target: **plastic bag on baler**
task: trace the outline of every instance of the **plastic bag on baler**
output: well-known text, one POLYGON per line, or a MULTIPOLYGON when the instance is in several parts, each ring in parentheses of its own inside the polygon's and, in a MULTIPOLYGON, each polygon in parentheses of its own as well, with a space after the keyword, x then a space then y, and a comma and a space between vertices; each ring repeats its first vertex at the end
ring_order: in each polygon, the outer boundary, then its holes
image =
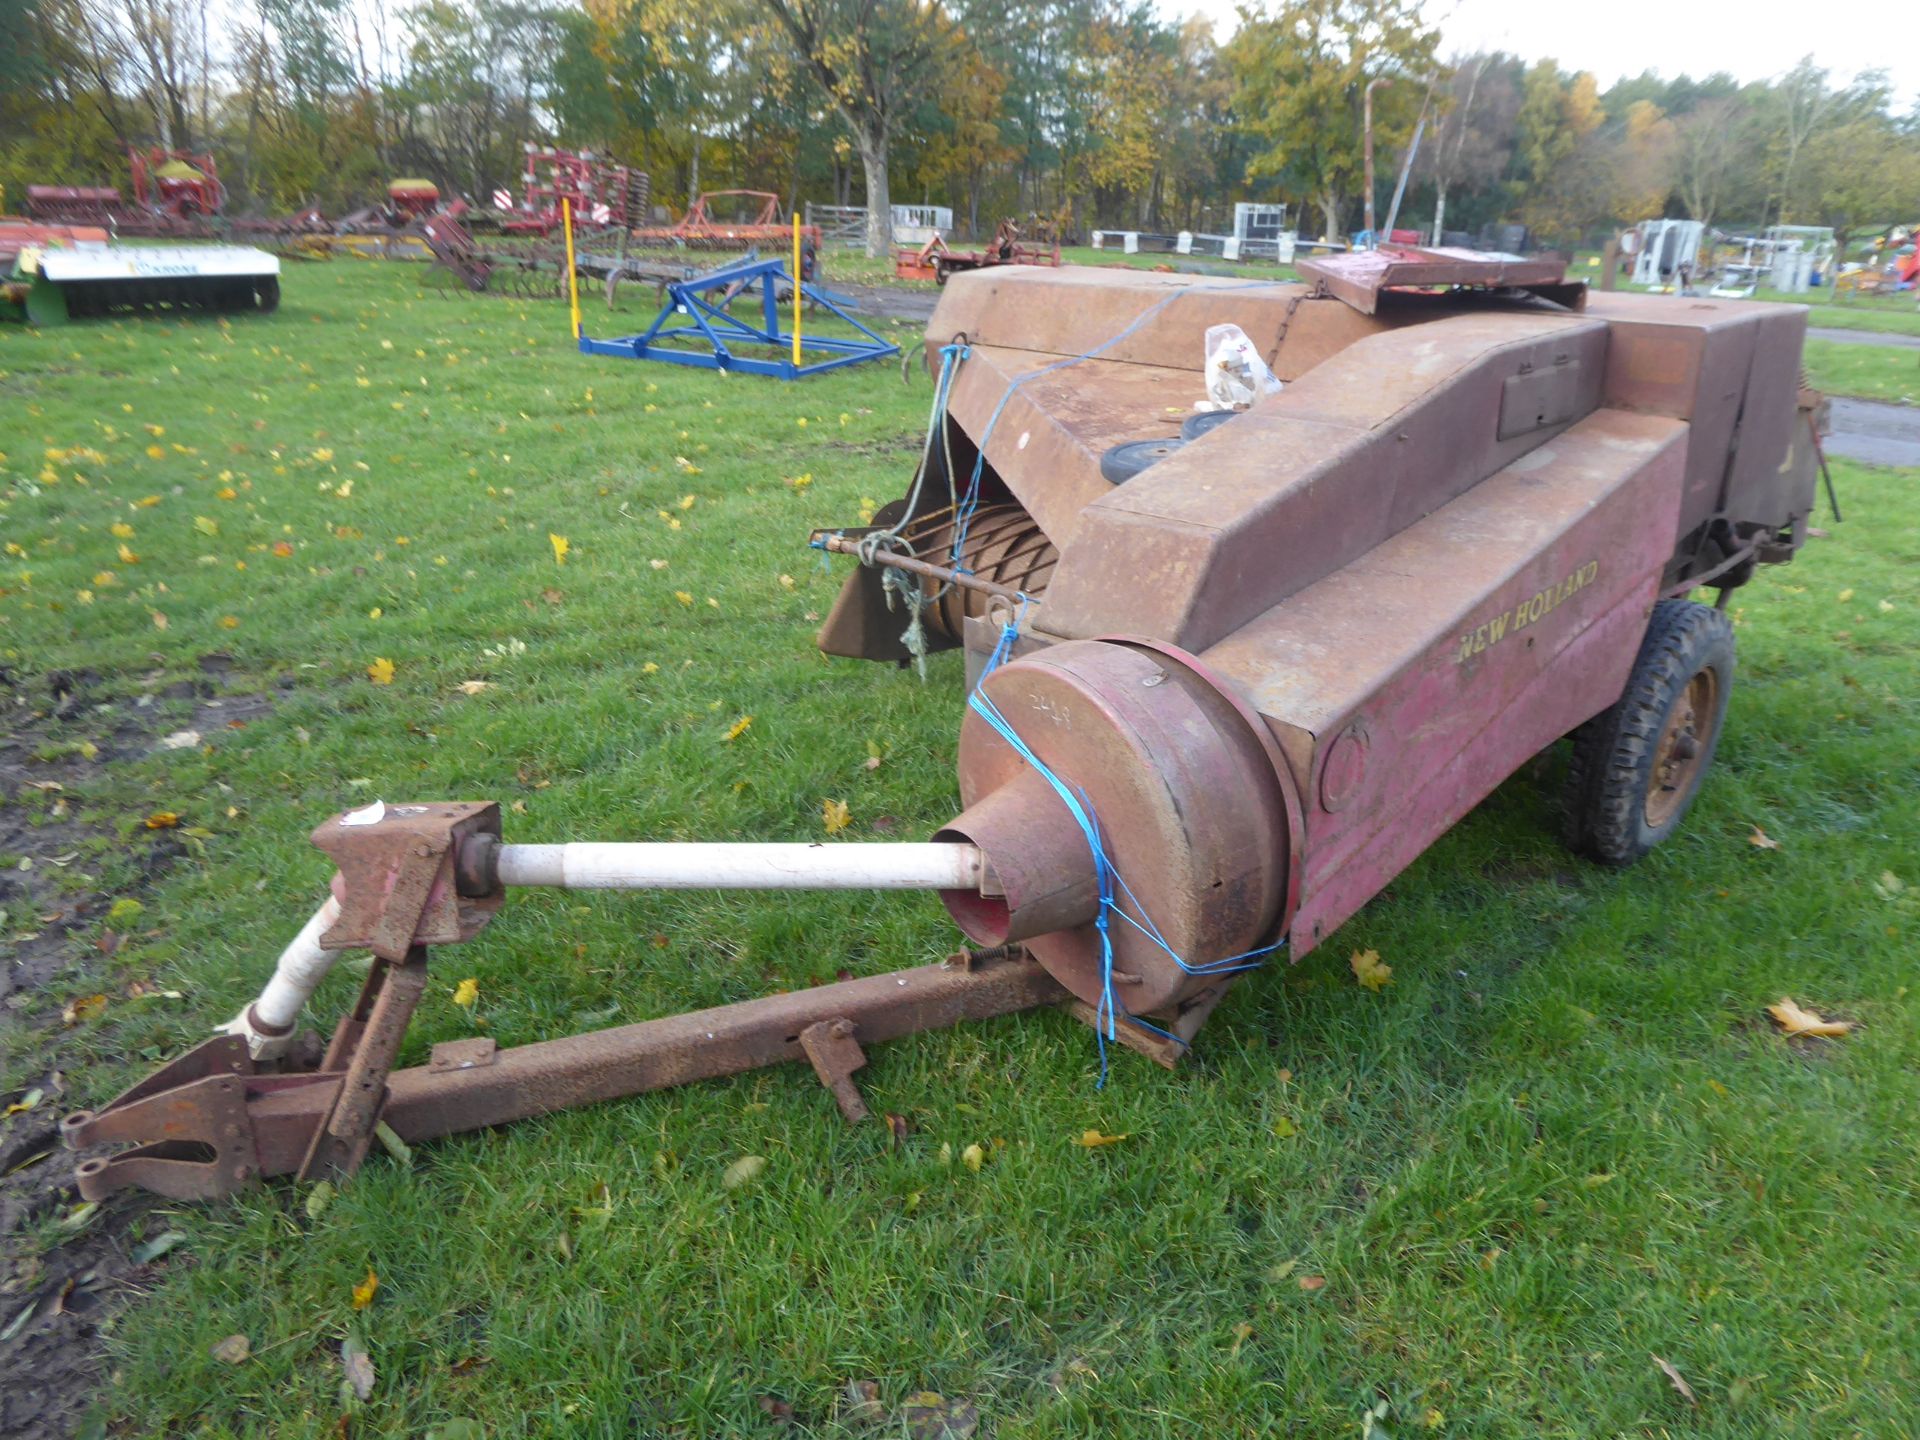
POLYGON ((1205 333, 1206 389, 1214 408, 1231 409, 1247 405, 1260 396, 1279 392, 1284 386, 1266 365, 1252 341, 1239 326, 1229 323, 1209 327, 1205 333))

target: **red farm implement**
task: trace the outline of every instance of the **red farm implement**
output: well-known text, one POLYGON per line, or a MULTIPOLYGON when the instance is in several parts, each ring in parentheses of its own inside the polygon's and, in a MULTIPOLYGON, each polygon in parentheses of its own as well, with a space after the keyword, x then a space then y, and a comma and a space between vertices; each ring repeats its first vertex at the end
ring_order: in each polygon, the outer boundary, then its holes
POLYGON ((113 186, 28 186, 27 195, 29 217, 39 222, 103 226, 120 235, 171 238, 210 238, 216 233, 212 220, 223 211, 227 195, 212 154, 154 148, 128 150, 133 201, 129 204, 113 186))
MULTIPOLYGON (((678 222, 670 226, 646 226, 633 231, 634 243, 646 249, 741 251, 766 250, 783 254, 792 243, 792 226, 784 217, 779 197, 773 193, 747 190, 701 192, 678 222)), ((818 276, 821 233, 817 226, 801 226, 801 280, 812 281, 818 276)))
POLYGON ((919 250, 903 248, 896 252, 896 278, 915 280, 931 280, 943 286, 952 274, 1002 265, 1033 265, 1059 267, 1061 260, 1058 240, 1050 237, 1030 241, 1023 239, 1020 227, 1010 218, 1001 221, 990 244, 982 249, 956 250, 937 233, 919 250))
POLYGON ((649 201, 648 175, 592 154, 526 144, 521 206, 505 215, 499 224, 502 234, 547 237, 561 228, 563 199, 569 204, 577 229, 630 229, 644 222, 649 201))

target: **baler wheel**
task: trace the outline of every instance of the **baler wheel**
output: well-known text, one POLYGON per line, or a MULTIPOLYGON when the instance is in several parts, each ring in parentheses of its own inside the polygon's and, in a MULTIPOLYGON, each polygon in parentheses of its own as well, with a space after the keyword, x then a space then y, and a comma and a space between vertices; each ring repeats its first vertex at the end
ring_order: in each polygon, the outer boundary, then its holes
POLYGON ((1566 840, 1571 848, 1605 865, 1624 866, 1643 856, 1680 825, 1713 758, 1734 678, 1735 643, 1731 623, 1721 611, 1691 601, 1667 600, 1657 604, 1622 699, 1574 732, 1574 751, 1567 782, 1566 840))

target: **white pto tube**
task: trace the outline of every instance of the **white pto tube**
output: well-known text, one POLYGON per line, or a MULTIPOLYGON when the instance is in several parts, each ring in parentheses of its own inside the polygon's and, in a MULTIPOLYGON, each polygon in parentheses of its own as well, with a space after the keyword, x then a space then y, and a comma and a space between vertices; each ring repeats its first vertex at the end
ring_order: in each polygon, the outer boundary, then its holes
POLYGON ((496 853, 497 877, 503 886, 553 886, 576 889, 978 889, 985 869, 978 848, 964 843, 809 844, 805 843, 573 843, 569 844, 502 844, 496 853))
POLYGON ((321 949, 318 938, 340 919, 340 903, 331 894, 279 956, 274 974, 258 999, 217 1032, 244 1037, 255 1061, 276 1058, 291 1044, 299 1014, 341 952, 321 949))

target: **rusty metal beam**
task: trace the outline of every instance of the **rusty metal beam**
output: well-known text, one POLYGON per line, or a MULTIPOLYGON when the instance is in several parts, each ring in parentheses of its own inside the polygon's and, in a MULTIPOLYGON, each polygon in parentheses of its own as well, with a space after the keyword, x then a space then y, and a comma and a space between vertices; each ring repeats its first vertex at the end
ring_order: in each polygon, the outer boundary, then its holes
MULTIPOLYGON (((433 1063, 392 1073, 381 1119, 406 1141, 417 1142, 777 1064, 810 1060, 801 1037, 812 1026, 845 1020, 862 1048, 924 1031, 1065 1002, 1068 993, 1033 960, 1022 958, 976 962, 972 968, 937 963, 470 1057, 463 1063, 433 1063)), ((249 1095, 248 1107, 261 1176, 297 1171, 337 1092, 337 1075, 249 1095)))

